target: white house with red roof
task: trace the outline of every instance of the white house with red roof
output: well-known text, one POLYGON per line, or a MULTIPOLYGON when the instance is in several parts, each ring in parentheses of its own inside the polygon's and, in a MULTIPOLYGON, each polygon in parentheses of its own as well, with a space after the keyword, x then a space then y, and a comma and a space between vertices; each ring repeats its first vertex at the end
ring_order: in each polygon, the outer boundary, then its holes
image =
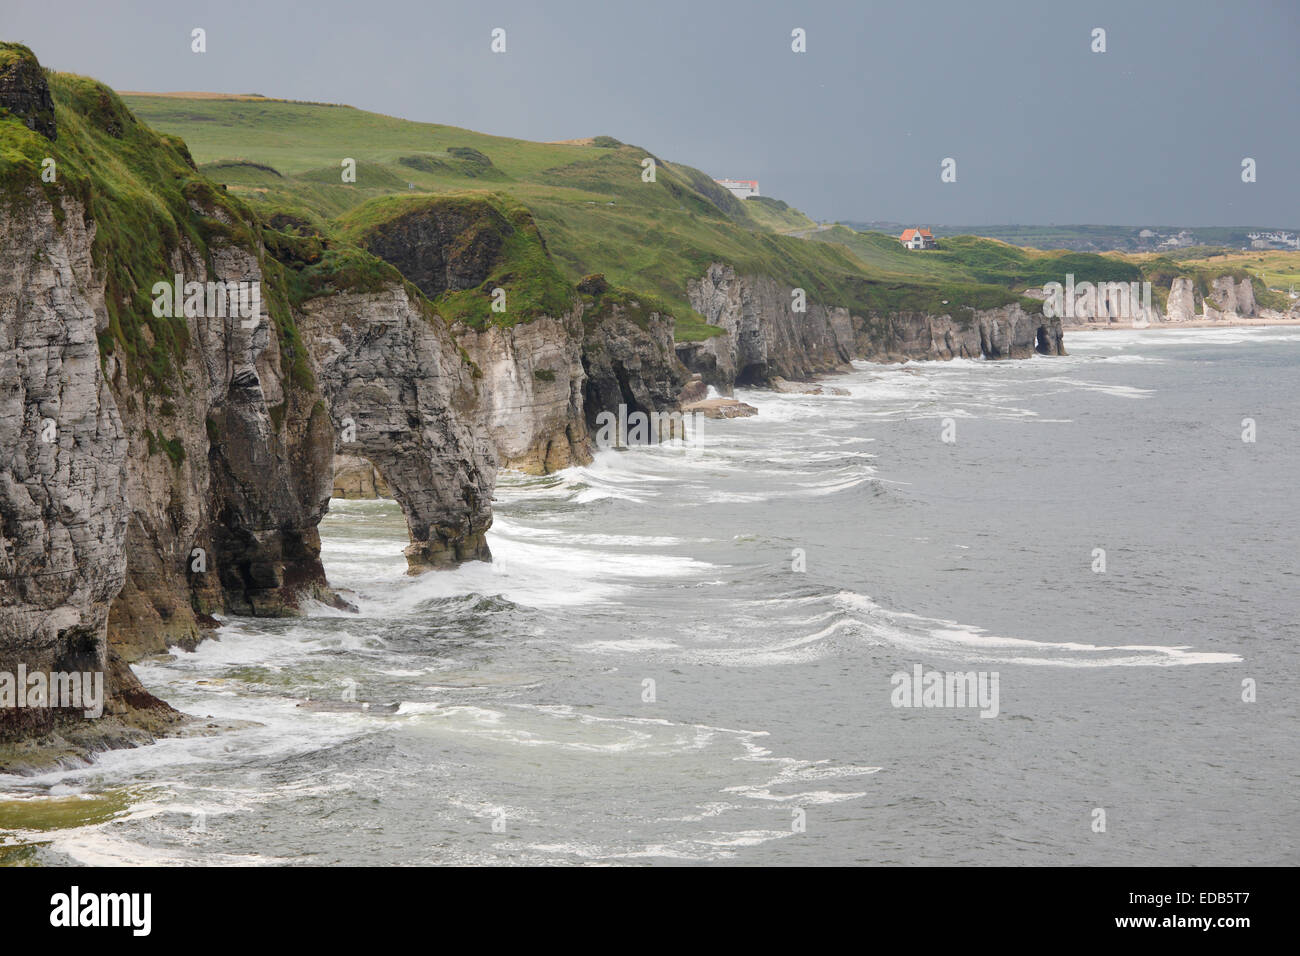
POLYGON ((719 179, 714 181, 731 192, 738 198, 743 199, 759 195, 759 181, 749 180, 719 179))
POLYGON ((937 243, 930 230, 925 228, 907 228, 900 237, 900 241, 903 246, 910 249, 930 249, 937 248, 937 243))

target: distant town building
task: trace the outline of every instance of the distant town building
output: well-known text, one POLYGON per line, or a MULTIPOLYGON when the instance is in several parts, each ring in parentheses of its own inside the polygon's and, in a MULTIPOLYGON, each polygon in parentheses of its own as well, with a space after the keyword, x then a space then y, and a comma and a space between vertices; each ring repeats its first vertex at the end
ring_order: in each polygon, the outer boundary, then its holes
POLYGON ((758 181, 748 180, 718 179, 714 181, 727 189, 738 198, 745 199, 751 196, 760 196, 758 181))
POLYGON ((1194 234, 1186 230, 1181 230, 1177 235, 1168 237, 1159 243, 1159 248, 1164 248, 1169 249, 1189 247, 1196 244, 1198 241, 1194 234))
POLYGON ((937 243, 930 230, 925 228, 910 228, 905 230, 900 237, 900 241, 903 246, 910 249, 932 249, 937 247, 937 243))
POLYGON ((1251 247, 1257 249, 1300 249, 1300 236, 1284 231, 1274 231, 1272 232, 1252 232, 1247 236, 1251 241, 1251 247))

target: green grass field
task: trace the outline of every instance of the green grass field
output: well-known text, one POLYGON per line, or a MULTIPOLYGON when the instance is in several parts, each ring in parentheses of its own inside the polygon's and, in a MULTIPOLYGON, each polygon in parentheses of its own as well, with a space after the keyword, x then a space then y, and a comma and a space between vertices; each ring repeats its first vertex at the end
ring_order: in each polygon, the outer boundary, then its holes
POLYGON ((1211 270, 1224 269, 1242 269, 1257 277, 1270 289, 1286 293, 1293 287, 1300 292, 1300 252, 1275 250, 1241 251, 1207 250, 1201 246, 1189 251, 1190 255, 1177 259, 1182 266, 1211 270))
MULTIPOLYGON (((914 252, 901 247, 894 236, 837 226, 820 232, 805 214, 772 197, 740 201, 702 172, 606 137, 563 143, 539 143, 379 115, 346 106, 273 100, 252 96, 127 94, 121 99, 87 78, 51 73, 61 126, 75 133, 68 158, 72 174, 83 168, 87 200, 105 214, 119 299, 135 298, 166 245, 189 227, 183 209, 190 193, 204 193, 207 202, 243 203, 264 223, 263 238, 286 266, 283 285, 289 301, 333 288, 365 287, 394 280, 393 270, 361 249, 370 230, 412 210, 466 202, 499 226, 504 258, 482 287, 435 296, 431 306, 447 319, 477 326, 555 312, 584 275, 602 273, 627 302, 651 303, 674 315, 679 342, 716 334, 688 304, 685 288, 716 260, 805 289, 812 300, 847 307, 861 315, 906 311, 963 313, 1019 300, 1032 311, 1040 306, 1019 294, 1053 280, 1129 281, 1188 273, 1205 290, 1217 261, 1039 251, 972 236, 945 237, 937 250, 914 252), (509 319, 490 313, 484 293, 497 285, 508 289, 513 307, 509 319), (103 135, 106 124, 132 130, 125 139, 103 135), (646 159, 655 160, 655 181, 642 178, 646 159), (355 161, 355 181, 344 181, 344 161, 355 161), (202 175, 184 169, 186 149, 202 175), (157 223, 170 223, 168 235, 157 235, 157 223)), ((29 173, 40 145, 15 128, 9 142, 0 142, 0 167, 29 173)), ((1223 261, 1229 269, 1289 283, 1300 271, 1296 261, 1268 258, 1256 263, 1223 261)), ((112 333, 130 348, 138 347, 137 322, 124 314, 112 333)), ((1256 281, 1257 297, 1276 307, 1284 300, 1256 281)))
POLYGON ((716 260, 807 289, 812 300, 848 306, 858 311, 939 308, 945 301, 959 307, 982 308, 1018 298, 1002 274, 979 278, 975 268, 953 269, 956 254, 929 261, 908 252, 886 237, 848 235, 845 242, 814 242, 782 234, 816 226, 806 215, 774 198, 738 200, 704 173, 605 137, 573 143, 542 143, 492 136, 454 127, 407 121, 345 107, 271 100, 127 94, 125 100, 150 125, 183 138, 203 172, 266 214, 289 212, 328 231, 353 218, 372 215, 358 208, 394 196, 479 195, 489 202, 515 202, 530 210, 551 257, 569 282, 599 272, 615 285, 663 303, 675 314, 679 341, 713 334, 686 302, 686 286, 716 260), (356 160, 356 183, 343 183, 341 163, 356 160), (656 159, 656 181, 643 182, 643 161, 656 159))

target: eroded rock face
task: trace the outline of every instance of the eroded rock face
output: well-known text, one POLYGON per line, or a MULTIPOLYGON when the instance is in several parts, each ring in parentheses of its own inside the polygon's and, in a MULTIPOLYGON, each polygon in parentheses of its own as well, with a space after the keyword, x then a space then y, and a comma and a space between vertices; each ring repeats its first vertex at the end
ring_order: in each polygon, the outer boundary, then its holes
MULTIPOLYGON (((1149 314, 1145 308, 1142 283, 1120 282, 1088 283, 1092 290, 1086 294, 1074 289, 1072 301, 1057 303, 1064 315, 1059 318, 1064 327, 1107 326, 1129 327, 1163 320, 1153 299, 1149 314)), ((1030 289, 1023 293, 1026 297, 1043 300, 1048 296, 1043 289, 1030 289)))
POLYGON ((853 356, 855 341, 852 319, 846 309, 831 308, 809 301, 804 312, 794 312, 792 290, 767 277, 739 276, 731 266, 714 262, 700 280, 688 283, 687 294, 692 307, 710 323, 726 331, 726 335, 678 345, 678 355, 688 369, 701 375, 705 382, 727 392, 735 385, 765 384, 773 376, 798 380, 843 367, 853 356))
POLYGON ((1237 285, 1237 312, 1243 316, 1256 316, 1258 312, 1251 279, 1247 277, 1239 281, 1237 285))
MULTIPOLYGON (((87 722, 79 708, 69 712, 48 708, 0 707, 0 741, 61 733, 81 741, 74 751, 94 750, 111 736, 130 738, 131 732, 118 718, 131 718, 136 708, 166 722, 171 709, 150 697, 114 659, 107 640, 108 605, 121 588, 127 572, 126 532, 130 514, 127 492, 127 436, 115 402, 101 371, 95 316, 103 310, 102 289, 94 280, 91 255, 92 229, 85 224, 82 209, 69 201, 61 225, 40 192, 34 189, 10 204, 0 225, 0 478, 0 670, 16 676, 20 664, 28 670, 103 674, 109 718, 87 722)), ((12 760, 0 748, 0 769, 12 760)))
POLYGON ((391 263, 431 299, 447 291, 458 291, 476 287, 487 278, 500 255, 504 239, 514 229, 503 216, 487 202, 457 204, 441 202, 436 210, 418 209, 392 220, 366 237, 366 246, 371 253, 391 263))
POLYGON ((1222 275, 1212 281, 1209 297, 1201 302, 1201 313, 1197 315, 1195 283, 1191 277, 1176 277, 1172 280, 1167 303, 1165 320, 1169 322, 1184 322, 1202 319, 1213 321, 1230 321, 1260 315, 1254 296, 1252 280, 1248 277, 1238 280, 1230 275, 1222 275))
POLYGON ((678 396, 678 402, 684 406, 696 402, 702 401, 708 398, 709 387, 698 374, 693 374, 691 378, 681 390, 678 396))
POLYGON ((733 384, 769 384, 775 378, 805 380, 819 373, 842 369, 853 357, 889 362, 912 359, 989 358, 1024 358, 1036 354, 1065 355, 1061 321, 1026 312, 1018 302, 995 309, 936 316, 917 312, 900 312, 882 316, 854 317, 844 308, 830 308, 808 301, 805 313, 792 312, 790 291, 769 279, 736 275, 732 268, 714 263, 701 281, 688 287, 692 304, 708 321, 727 333, 700 343, 678 344, 677 349, 687 368, 728 394, 733 384))
POLYGON ((1229 275, 1223 275, 1213 280, 1211 294, 1212 303, 1208 300, 1202 305, 1206 319, 1223 320, 1232 320, 1256 315, 1256 308, 1251 280, 1247 277, 1239 282, 1229 275))
POLYGON ((1036 354, 1064 355, 1063 335, 1060 320, 1026 312, 1016 303, 995 309, 976 311, 962 319, 947 315, 936 316, 923 313, 896 313, 859 326, 859 348, 861 356, 874 361, 893 362, 914 359, 987 358, 994 359, 1022 359, 1036 354))
POLYGON ((1166 308, 1166 322, 1183 322, 1190 321, 1195 318, 1195 306, 1194 285, 1191 277, 1176 277, 1172 280, 1166 308))
POLYGON ((391 490, 382 475, 367 459, 358 456, 344 455, 335 455, 332 497, 344 499, 363 499, 392 498, 391 490))
POLYGON ((299 313, 299 327, 309 347, 315 374, 325 398, 338 452, 363 456, 379 469, 406 515, 411 542, 406 551, 411 572, 491 557, 484 536, 491 523, 491 494, 498 465, 492 440, 477 423, 478 394, 472 366, 466 361, 448 329, 435 317, 425 315, 401 286, 374 293, 347 293, 308 300, 299 313))
MULTIPOLYGON (((187 318, 188 346, 177 360, 177 380, 188 384, 165 397, 134 383, 125 357, 113 355, 108 361, 130 443, 128 470, 132 515, 128 531, 129 571, 126 585, 113 604, 109 635, 128 661, 175 646, 193 648, 219 611, 276 617, 295 613, 304 595, 334 603, 319 557, 318 523, 327 508, 332 479, 333 430, 314 383, 293 383, 283 363, 276 330, 264 295, 256 324, 233 316, 187 318), (163 442, 184 452, 180 459, 164 450, 163 442)), ((177 252, 171 266, 188 281, 263 281, 258 258, 251 250, 216 244, 207 258, 186 247, 177 252)))
POLYGON ((494 445, 499 466, 534 474, 544 474, 591 461, 583 409, 583 388, 586 376, 582 361, 582 322, 576 310, 560 319, 545 317, 507 328, 493 327, 480 331, 457 327, 455 335, 481 373, 475 416, 494 445))
POLYGON ((602 314, 585 316, 582 361, 586 376, 583 405, 588 429, 596 429, 596 417, 602 412, 618 413, 619 404, 626 405, 628 414, 638 411, 649 413, 677 409, 680 394, 691 377, 679 360, 674 347, 671 319, 651 312, 638 323, 619 305, 614 305, 602 314))
MULTIPOLYGON (((29 51, 23 50, 23 54, 0 58, 0 108, 5 108, 18 117, 31 129, 51 140, 57 139, 57 127, 53 102, 44 73, 38 61, 29 51)), ((0 53, 22 49, 12 45, 6 45, 8 49, 0 53)))

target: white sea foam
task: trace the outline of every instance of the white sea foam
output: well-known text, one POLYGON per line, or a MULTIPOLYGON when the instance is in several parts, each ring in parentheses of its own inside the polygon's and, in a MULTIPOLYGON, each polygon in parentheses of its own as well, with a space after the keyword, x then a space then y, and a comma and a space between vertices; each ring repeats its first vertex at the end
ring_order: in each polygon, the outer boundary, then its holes
POLYGON ((939 654, 988 663, 1015 663, 1063 667, 1156 666, 1235 663, 1241 661, 1241 656, 1231 653, 1196 651, 1185 645, 1114 645, 1030 640, 993 635, 978 627, 886 610, 864 595, 843 590, 835 596, 835 601, 869 629, 873 637, 917 653, 939 654))

